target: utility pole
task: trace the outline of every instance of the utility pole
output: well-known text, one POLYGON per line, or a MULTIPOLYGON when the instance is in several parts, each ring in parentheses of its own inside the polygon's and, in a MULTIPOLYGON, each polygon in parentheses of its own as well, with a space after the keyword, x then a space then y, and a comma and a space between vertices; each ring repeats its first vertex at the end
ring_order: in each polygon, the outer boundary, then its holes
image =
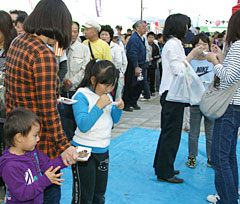
POLYGON ((143 0, 141 0, 141 16, 140 20, 144 19, 143 18, 143 0))

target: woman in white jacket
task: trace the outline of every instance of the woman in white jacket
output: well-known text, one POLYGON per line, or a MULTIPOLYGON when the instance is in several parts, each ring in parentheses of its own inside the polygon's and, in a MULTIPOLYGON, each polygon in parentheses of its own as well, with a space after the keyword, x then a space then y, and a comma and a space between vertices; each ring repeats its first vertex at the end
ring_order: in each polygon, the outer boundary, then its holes
POLYGON ((183 47, 183 40, 185 39, 188 28, 188 23, 189 19, 186 15, 180 14, 173 14, 166 19, 163 34, 164 41, 166 42, 163 49, 162 54, 162 61, 163 73, 159 93, 161 96, 160 102, 162 107, 161 116, 161 134, 158 143, 154 164, 155 172, 157 176, 159 181, 163 181, 171 183, 182 183, 183 179, 178 178, 174 175, 179 174, 179 171, 174 169, 174 163, 178 149, 180 143, 184 108, 186 103, 173 102, 167 101, 166 98, 169 89, 174 78, 185 69, 186 69, 187 65, 186 61, 190 62, 192 59, 202 53, 203 49, 201 46, 195 48, 186 56, 183 47))

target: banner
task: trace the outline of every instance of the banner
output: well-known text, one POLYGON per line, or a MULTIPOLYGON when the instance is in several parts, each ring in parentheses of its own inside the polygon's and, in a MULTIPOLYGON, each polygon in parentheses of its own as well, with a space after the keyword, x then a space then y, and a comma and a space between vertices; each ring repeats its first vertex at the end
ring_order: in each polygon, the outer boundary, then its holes
POLYGON ((96 8, 97 17, 102 17, 102 11, 101 4, 101 0, 95 0, 96 8))

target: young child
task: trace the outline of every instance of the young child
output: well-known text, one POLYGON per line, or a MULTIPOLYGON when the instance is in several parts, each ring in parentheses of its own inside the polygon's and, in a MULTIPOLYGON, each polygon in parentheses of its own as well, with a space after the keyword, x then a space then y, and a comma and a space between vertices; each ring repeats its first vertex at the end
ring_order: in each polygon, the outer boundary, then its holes
POLYGON ((6 183, 6 204, 16 203, 35 204, 43 204, 43 192, 46 187, 52 184, 62 185, 60 182, 65 180, 59 177, 64 173, 57 173, 58 170, 66 167, 60 156, 52 160, 48 158, 45 154, 39 151, 36 147, 39 140, 38 134, 40 130, 40 119, 34 114, 32 112, 21 107, 14 109, 8 114, 4 127, 4 140, 7 147, 2 157, 0 157, 0 175, 6 183))
MULTIPOLYGON (((198 153, 198 141, 200 130, 202 115, 204 118, 204 125, 206 137, 206 151, 208 160, 207 161, 207 166, 211 167, 211 149, 212 137, 214 121, 209 119, 202 114, 199 108, 199 105, 194 105, 190 107, 190 127, 188 143, 189 152, 188 155, 187 167, 194 168, 196 167, 196 157, 198 153)), ((204 85, 206 89, 207 88, 209 84, 213 81, 214 77, 213 69, 214 65, 206 60, 206 56, 203 52, 198 58, 192 60, 190 63, 204 85)), ((192 40, 192 42, 193 48, 201 45, 202 46, 204 47, 204 51, 209 52, 210 44, 209 37, 202 33, 195 35, 192 40)))
POLYGON ((115 67, 112 62, 105 60, 100 61, 98 60, 91 60, 87 65, 84 78, 73 98, 78 101, 78 102, 73 105, 74 116, 77 124, 77 128, 71 145, 78 146, 88 147, 92 148, 92 152, 91 156, 87 162, 78 162, 72 166, 73 176, 73 199, 72 203, 76 204, 79 203, 84 204, 97 203, 101 204, 105 203, 105 199, 104 195, 106 190, 108 176, 109 156, 109 148, 113 123, 117 123, 120 119, 124 105, 123 101, 120 98, 116 100, 119 104, 115 105, 111 104, 112 100, 110 94, 118 80, 119 72, 115 67))

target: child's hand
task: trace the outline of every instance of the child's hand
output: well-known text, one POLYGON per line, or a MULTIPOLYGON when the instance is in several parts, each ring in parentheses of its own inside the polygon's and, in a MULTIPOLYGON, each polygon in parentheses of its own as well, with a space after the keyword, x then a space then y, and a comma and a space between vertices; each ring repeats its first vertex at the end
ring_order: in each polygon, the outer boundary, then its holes
POLYGON ((120 98, 116 99, 116 102, 121 102, 117 105, 116 106, 117 108, 121 110, 124 108, 124 103, 122 99, 120 98))
POLYGON ((100 109, 102 109, 107 106, 107 105, 111 103, 110 97, 106 94, 102 94, 104 95, 101 95, 96 104, 100 109))
POLYGON ((60 166, 56 167, 54 170, 52 165, 45 173, 47 177, 48 177, 51 182, 51 183, 59 185, 61 185, 63 184, 59 182, 64 181, 64 179, 60 179, 59 177, 64 174, 62 173, 56 174, 56 173, 60 168, 60 166))

